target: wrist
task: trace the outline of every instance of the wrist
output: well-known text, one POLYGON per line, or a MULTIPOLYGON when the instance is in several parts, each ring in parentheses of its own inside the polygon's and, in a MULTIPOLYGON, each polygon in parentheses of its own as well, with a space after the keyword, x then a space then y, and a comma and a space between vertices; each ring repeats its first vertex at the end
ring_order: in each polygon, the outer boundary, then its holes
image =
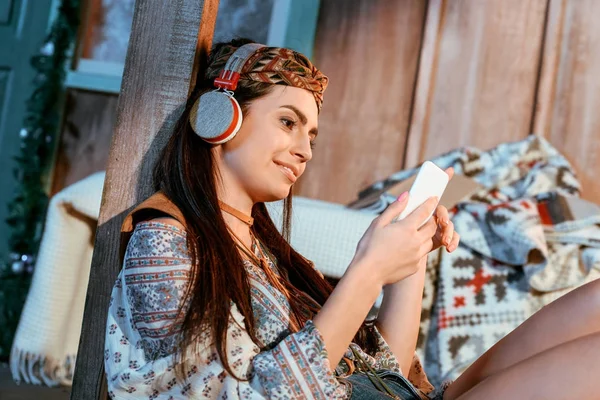
POLYGON ((419 282, 423 282, 426 272, 426 264, 422 264, 424 265, 419 265, 417 271, 414 273, 396 282, 388 284, 383 286, 384 293, 390 292, 396 290, 400 290, 405 287, 412 287, 416 285, 418 286, 419 282))
POLYGON ((360 292, 371 294, 375 296, 374 299, 378 297, 384 286, 382 281, 375 272, 376 268, 368 263, 361 261, 355 261, 353 260, 342 279, 350 282, 348 283, 354 284, 362 291, 360 292))

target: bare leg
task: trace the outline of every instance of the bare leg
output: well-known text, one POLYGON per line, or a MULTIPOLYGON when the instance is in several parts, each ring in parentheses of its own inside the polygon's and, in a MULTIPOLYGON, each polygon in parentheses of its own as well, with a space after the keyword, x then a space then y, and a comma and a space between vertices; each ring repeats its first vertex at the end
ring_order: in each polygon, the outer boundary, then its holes
MULTIPOLYGON (((600 333, 582 337, 543 352, 508 368, 484 380, 459 398, 459 400, 531 399, 542 400, 600 399, 600 333)), ((444 400, 453 398, 445 395, 444 400)))
MULTIPOLYGON (((533 356, 560 345, 588 335, 600 332, 600 279, 581 286, 540 310, 490 349, 477 360, 447 389, 445 398, 450 399, 456 398, 487 378, 501 371, 533 356)), ((563 369, 568 365, 563 364, 563 369)))

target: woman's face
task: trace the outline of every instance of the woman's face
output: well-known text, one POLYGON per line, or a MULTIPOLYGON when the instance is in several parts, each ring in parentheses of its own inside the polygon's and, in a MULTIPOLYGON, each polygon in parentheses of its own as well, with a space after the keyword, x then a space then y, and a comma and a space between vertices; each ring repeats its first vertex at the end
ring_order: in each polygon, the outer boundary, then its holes
POLYGON ((220 146, 218 161, 227 197, 235 196, 234 189, 241 195, 246 194, 254 203, 280 200, 287 197, 292 186, 303 173, 307 163, 312 157, 312 143, 317 135, 318 110, 312 93, 303 89, 276 84, 271 93, 254 101, 249 105, 240 130, 234 139, 220 146))

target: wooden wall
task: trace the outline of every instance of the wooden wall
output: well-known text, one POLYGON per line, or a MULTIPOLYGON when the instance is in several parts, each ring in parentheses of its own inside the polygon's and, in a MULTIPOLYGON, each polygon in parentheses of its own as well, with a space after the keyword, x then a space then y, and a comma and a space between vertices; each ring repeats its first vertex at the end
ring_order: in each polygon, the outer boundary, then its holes
POLYGON ((600 0, 551 0, 548 11, 548 19, 535 118, 534 131, 542 135, 561 150, 575 167, 583 187, 583 197, 594 200, 600 204, 600 185, 597 180, 600 169, 600 25, 597 18, 600 14, 600 0))
POLYGON ((61 135, 61 139, 54 170, 54 178, 51 193, 52 195, 64 188, 98 171, 102 171, 106 169, 113 127, 115 123, 118 99, 117 95, 92 92, 81 90, 68 90, 65 108, 65 115, 61 135))
POLYGON ((496 0, 490 1, 452 0, 448 1, 430 1, 427 23, 428 35, 421 51, 431 53, 429 60, 422 62, 418 77, 419 83, 414 99, 417 106, 416 120, 409 133, 409 149, 404 163, 409 166, 458 146, 467 145, 489 148, 503 141, 519 140, 530 133, 541 45, 543 35, 546 0, 496 0))
POLYGON ((319 136, 310 166, 298 183, 298 194, 310 197, 342 202, 350 202, 359 189, 370 184, 373 180, 387 175, 402 168, 419 59, 423 26, 426 13, 426 2, 419 0, 352 0, 322 0, 314 52, 315 64, 329 76, 330 80, 319 122, 319 136))
MULTIPOLYGON (((353 201, 359 191, 375 181, 459 146, 469 145, 487 149, 503 142, 519 140, 534 132, 545 137, 573 162, 583 186, 585 198, 600 203, 600 186, 595 181, 596 168, 600 166, 600 25, 595 21, 600 12, 599 0, 322 0, 313 55, 315 63, 331 78, 320 120, 320 133, 311 166, 297 185, 296 194, 343 203, 353 201)), ((74 105, 63 133, 63 152, 57 167, 55 190, 93 169, 102 169, 102 157, 107 157, 117 98, 102 94, 96 101, 89 92, 73 92, 74 105), (72 132, 78 132, 80 139, 74 140, 72 132)))
POLYGON ((544 136, 572 162, 579 174, 584 188, 584 197, 600 203, 600 187, 593 179, 600 162, 600 44, 600 25, 594 24, 595 16, 600 15, 600 2, 595 0, 389 0, 323 0, 315 47, 315 62, 331 78, 320 120, 320 134, 311 167, 298 185, 297 194, 344 203, 353 200, 360 189, 401 169, 411 167, 427 159, 460 146, 469 145, 487 149, 503 142, 519 140, 534 132, 544 136))

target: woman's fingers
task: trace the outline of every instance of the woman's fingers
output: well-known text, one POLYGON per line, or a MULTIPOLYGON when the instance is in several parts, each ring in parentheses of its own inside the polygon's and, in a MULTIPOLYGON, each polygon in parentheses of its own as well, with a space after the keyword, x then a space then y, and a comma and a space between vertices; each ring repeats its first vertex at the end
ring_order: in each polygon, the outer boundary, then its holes
POLYGON ((433 249, 434 244, 432 238, 429 238, 422 243, 419 249, 418 254, 419 259, 425 256, 430 253, 433 249))
POLYGON ((455 234, 454 227, 453 223, 450 221, 443 229, 442 233, 441 242, 443 245, 448 247, 452 242, 455 234))
POLYGON ((407 216, 405 220, 409 224, 413 225, 415 228, 419 228, 424 221, 433 213, 437 205, 438 200, 437 197, 431 197, 422 204, 409 215, 407 216))
POLYGON ((437 216, 438 220, 442 225, 442 228, 446 226, 450 220, 449 219, 449 213, 446 207, 441 205, 437 205, 435 215, 437 216))
POLYGON ((451 245, 454 240, 456 233, 454 227, 454 225, 451 221, 448 226, 449 233, 448 234, 446 238, 447 244, 448 246, 451 245))
POLYGON ((447 246, 447 250, 450 252, 452 252, 457 249, 460 242, 460 236, 458 233, 454 232, 453 238, 450 244, 450 245, 447 246))
POLYGON ((432 218, 418 230, 422 237, 422 240, 432 239, 435 235, 438 229, 438 226, 435 218, 432 218))
POLYGON ((404 192, 401 196, 398 197, 397 201, 389 205, 379 217, 375 220, 379 224, 383 226, 390 224, 398 215, 400 215, 406 206, 408 201, 408 192, 404 192))
POLYGON ((448 249, 453 239, 454 231, 454 224, 451 222, 447 208, 439 204, 436 210, 437 230, 435 234, 434 241, 434 247, 436 248, 444 245, 448 249))

